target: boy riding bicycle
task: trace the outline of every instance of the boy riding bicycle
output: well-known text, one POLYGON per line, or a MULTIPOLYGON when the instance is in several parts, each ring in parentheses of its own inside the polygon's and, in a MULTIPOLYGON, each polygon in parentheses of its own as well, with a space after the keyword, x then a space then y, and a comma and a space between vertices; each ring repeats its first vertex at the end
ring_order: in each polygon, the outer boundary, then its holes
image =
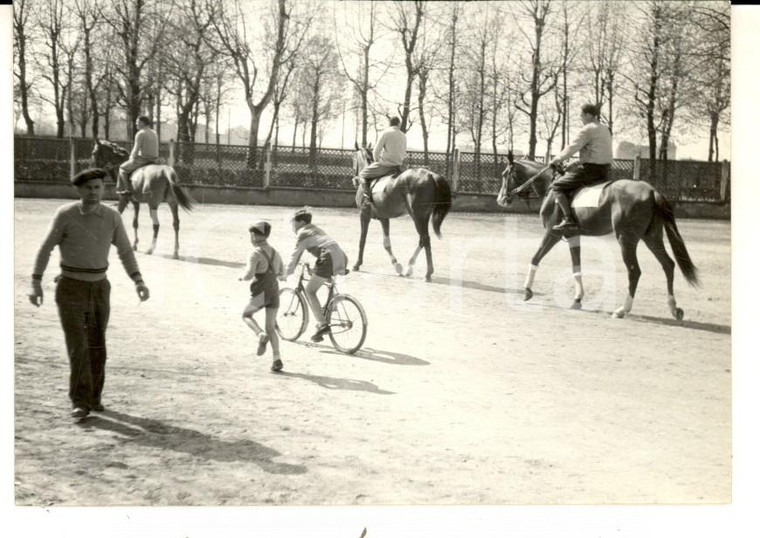
POLYGON ((319 342, 323 340, 323 335, 330 330, 323 314, 321 305, 317 295, 319 289, 330 281, 334 275, 345 275, 348 262, 346 254, 335 241, 320 228, 312 224, 312 213, 305 208, 296 212, 291 220, 294 232, 297 236, 296 245, 284 274, 280 280, 284 280, 294 272, 302 254, 306 250, 317 258, 311 277, 305 289, 307 300, 317 322, 317 330, 311 338, 312 342, 319 342))

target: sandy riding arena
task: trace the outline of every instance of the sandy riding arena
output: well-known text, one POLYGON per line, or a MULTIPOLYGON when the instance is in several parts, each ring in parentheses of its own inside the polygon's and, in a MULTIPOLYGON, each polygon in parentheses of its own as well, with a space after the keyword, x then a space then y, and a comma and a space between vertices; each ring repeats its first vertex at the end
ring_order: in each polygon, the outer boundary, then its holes
MULTIPOLYGON (((236 281, 250 248, 247 225, 264 218, 274 225, 270 241, 286 259, 295 241, 287 220, 293 208, 201 205, 191 214, 181 213, 180 260, 172 260, 173 235, 168 207, 160 206, 161 231, 156 254, 146 256, 152 230, 147 212, 142 213, 138 260, 153 297, 141 305, 113 249, 109 277, 113 285, 104 411, 76 424, 69 416, 66 351, 53 297, 59 257, 56 249, 44 278, 45 304, 37 310, 25 298, 35 253, 59 200, 15 200, 15 496, 18 506, 391 505, 609 503, 723 503, 731 501, 731 339, 730 222, 679 220, 679 227, 702 280, 702 288, 690 288, 677 272, 676 296, 685 320, 673 320, 667 306, 664 272, 643 243, 638 251, 643 274, 631 316, 613 320, 609 314, 624 301, 628 281, 615 238, 584 238, 582 245, 586 296, 583 311, 571 311, 573 285, 567 244, 559 244, 538 269, 531 302, 521 300, 524 275, 542 233, 537 216, 451 214, 442 225, 443 239, 432 238, 435 271, 432 283, 424 283, 425 261, 421 254, 411 278, 397 277, 383 249, 379 223, 371 223, 363 269, 340 280, 340 290, 359 299, 367 311, 370 327, 364 348, 353 356, 339 354, 328 344, 307 344, 312 325, 299 343, 282 342, 283 373, 270 373, 271 352, 256 358, 254 336, 240 319, 248 297, 248 284, 236 281)), ((354 262, 358 248, 359 218, 355 210, 315 209, 314 222, 336 238, 354 262)), ((411 220, 407 217, 391 221, 391 245, 405 267, 417 241, 411 220)), ((123 215, 131 239, 132 212, 123 215)))

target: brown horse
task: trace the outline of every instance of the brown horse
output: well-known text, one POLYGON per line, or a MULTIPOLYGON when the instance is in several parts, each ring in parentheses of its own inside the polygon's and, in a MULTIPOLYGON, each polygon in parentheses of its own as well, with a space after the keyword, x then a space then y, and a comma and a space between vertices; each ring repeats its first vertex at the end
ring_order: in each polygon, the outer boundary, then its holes
POLYGON ((398 217, 408 213, 413 221, 419 236, 419 243, 409 262, 405 276, 412 276, 415 262, 420 251, 424 248, 426 253, 427 269, 425 280, 429 282, 434 271, 430 239, 428 228, 431 215, 433 222, 433 229, 437 236, 441 238, 440 227, 451 207, 452 199, 449 183, 445 178, 424 168, 410 168, 396 176, 387 176, 375 181, 372 190, 372 203, 365 203, 363 181, 357 175, 368 164, 372 162, 372 153, 366 148, 357 147, 353 159, 354 185, 357 189, 356 203, 360 211, 361 230, 358 259, 353 268, 357 272, 363 262, 363 253, 370 220, 374 218, 380 221, 383 229, 383 244, 397 273, 403 275, 403 268, 392 252, 389 234, 389 219, 398 217))
MULTIPOLYGON (((573 210, 580 225, 581 235, 598 236, 614 233, 620 246, 628 274, 628 295, 623 305, 614 311, 613 316, 621 318, 630 312, 641 272, 636 253, 638 242, 642 239, 661 265, 666 275, 669 307, 672 315, 679 320, 683 318, 683 310, 677 307, 673 292, 674 270, 675 264, 666 251, 663 240, 663 228, 667 235, 678 265, 687 281, 692 286, 698 285, 697 270, 692 261, 677 227, 671 204, 647 182, 622 179, 580 189, 573 199, 573 210), (579 203, 584 198, 587 203, 579 203)), ((525 301, 533 296, 531 287, 540 261, 563 236, 552 229, 561 219, 562 215, 551 190, 552 172, 538 163, 527 160, 514 161, 510 152, 507 166, 502 174, 502 185, 497 197, 497 203, 505 208, 515 196, 528 188, 526 182, 532 180, 530 186, 543 199, 540 214, 546 232, 539 248, 533 257, 525 283, 525 301)), ((584 292, 581 275, 580 250, 580 235, 569 238, 576 289, 574 309, 580 308, 584 292)))
MULTIPOLYGON (((175 233, 174 259, 179 259, 179 224, 178 205, 187 210, 191 210, 194 202, 187 192, 177 184, 177 174, 171 166, 162 164, 151 164, 140 168, 133 172, 130 177, 133 193, 129 196, 123 194, 119 195, 118 210, 121 214, 131 200, 134 208, 133 226, 134 230, 134 238, 133 249, 137 251, 138 239, 138 219, 140 203, 147 203, 150 209, 150 213, 153 224, 153 236, 152 243, 146 254, 152 254, 156 246, 158 233, 160 226, 158 218, 158 206, 164 201, 169 204, 173 218, 173 225, 175 233)), ((92 165, 106 169, 115 181, 119 165, 129 158, 129 152, 117 144, 107 141, 96 140, 92 154, 92 165)))

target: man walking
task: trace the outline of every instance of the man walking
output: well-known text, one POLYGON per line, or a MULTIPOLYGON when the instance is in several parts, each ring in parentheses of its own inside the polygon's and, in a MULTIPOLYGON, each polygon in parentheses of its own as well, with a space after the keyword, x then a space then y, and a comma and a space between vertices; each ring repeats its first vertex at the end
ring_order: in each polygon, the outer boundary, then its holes
POLYGON ((119 213, 113 209, 101 204, 107 172, 102 169, 87 169, 71 179, 79 194, 79 201, 58 207, 47 234, 37 254, 33 270, 31 291, 28 296, 31 303, 39 307, 43 302, 42 278, 54 246, 59 246, 61 273, 56 279, 55 298, 65 338, 70 367, 69 395, 72 405, 71 417, 79 419, 86 417, 92 411, 103 411, 101 397, 105 378, 106 342, 105 334, 110 314, 110 284, 106 276, 110 245, 115 245, 126 272, 135 283, 137 293, 141 301, 148 300, 150 293, 143 280, 119 213))

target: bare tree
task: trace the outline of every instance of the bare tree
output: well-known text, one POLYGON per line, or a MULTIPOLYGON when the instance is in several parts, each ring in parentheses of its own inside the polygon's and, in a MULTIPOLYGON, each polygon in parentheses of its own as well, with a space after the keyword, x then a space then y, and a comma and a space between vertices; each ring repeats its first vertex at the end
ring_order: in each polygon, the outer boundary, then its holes
POLYGON ((13 31, 14 45, 13 49, 15 62, 14 75, 17 81, 18 95, 20 96, 21 112, 25 122, 27 135, 34 136, 34 123, 29 112, 30 104, 30 95, 32 86, 28 70, 29 41, 32 36, 32 30, 29 25, 32 6, 31 0, 16 0, 13 5, 13 31))
POLYGON ((193 155, 192 145, 196 139, 200 103, 208 68, 216 62, 216 55, 212 49, 207 46, 205 36, 211 25, 211 14, 205 10, 205 4, 198 0, 182 0, 178 10, 178 15, 165 30, 173 37, 167 41, 167 51, 162 56, 166 64, 165 77, 171 81, 166 87, 176 100, 178 139, 182 143, 182 159, 187 162, 191 162, 193 155))
POLYGON ((38 58, 38 67, 41 73, 41 77, 48 82, 52 91, 52 98, 47 94, 42 94, 40 98, 53 105, 56 118, 56 136, 60 138, 64 137, 65 127, 66 96, 68 88, 68 82, 66 72, 66 62, 63 41, 65 23, 64 18, 64 0, 44 0, 40 5, 37 23, 44 37, 44 51, 38 58))
POLYGON ((532 26, 533 32, 529 34, 522 30, 522 25, 518 26, 526 39, 530 53, 531 61, 529 71, 520 76, 524 88, 521 92, 519 100, 514 105, 528 117, 529 127, 529 141, 528 158, 534 159, 537 143, 537 126, 539 110, 539 103, 542 97, 553 90, 557 80, 556 73, 558 69, 556 64, 546 60, 544 46, 547 39, 549 15, 552 13, 551 0, 522 0, 519 5, 518 11, 520 18, 529 20, 532 26))
POLYGON ((163 36, 167 24, 172 18, 172 3, 165 7, 156 0, 109 0, 109 4, 100 9, 104 19, 111 27, 118 42, 117 49, 121 56, 116 59, 112 66, 116 76, 114 80, 119 96, 125 106, 128 138, 133 139, 136 118, 140 115, 149 83, 144 80, 143 70, 163 45, 163 40, 155 37, 163 36), (158 24, 157 28, 149 35, 149 24, 158 24))
POLYGON ((214 15, 211 19, 214 30, 214 47, 226 55, 234 67, 235 73, 243 85, 245 102, 250 112, 248 167, 255 168, 259 127, 262 113, 272 100, 281 68, 297 51, 304 34, 303 25, 292 19, 293 5, 284 0, 277 0, 270 23, 265 25, 267 32, 262 41, 269 45, 263 55, 255 49, 249 40, 248 29, 255 27, 248 19, 239 0, 235 0, 230 8, 223 1, 214 3, 214 15), (259 75, 263 75, 261 85, 259 81, 259 75))
MULTIPOLYGON (((370 73, 376 65, 371 58, 372 49, 378 38, 378 12, 376 0, 369 0, 368 9, 364 3, 354 3, 351 7, 354 12, 343 9, 343 18, 339 17, 336 12, 334 16, 336 42, 339 42, 339 30, 342 34, 348 31, 351 35, 351 43, 348 47, 350 56, 357 56, 361 59, 355 73, 347 64, 341 46, 337 47, 343 73, 346 78, 353 87, 358 98, 359 122, 359 130, 361 134, 361 146, 366 148, 368 143, 369 103, 369 94, 379 84, 388 68, 380 75, 370 79, 370 73), (347 17, 356 17, 349 21, 347 17)), ((342 8, 348 4, 340 4, 342 8)))
POLYGON ((481 166, 480 166, 484 128, 489 106, 487 102, 489 90, 488 84, 489 68, 488 54, 489 46, 495 42, 497 29, 499 25, 496 17, 489 4, 478 4, 482 8, 470 22, 469 34, 471 38, 465 45, 464 50, 468 67, 464 72, 466 105, 465 109, 465 118, 473 144, 475 157, 476 178, 481 176, 481 166))
POLYGON ((421 0, 415 0, 411 2, 394 1, 394 7, 389 10, 394 32, 399 33, 404 52, 404 64, 406 72, 406 82, 404 96, 400 112, 401 120, 400 129, 405 132, 411 128, 410 116, 411 112, 411 97, 415 80, 419 73, 419 66, 415 60, 415 52, 420 37, 419 32, 426 8, 426 3, 421 0))
POLYGON ((304 48, 302 62, 302 81, 306 82, 302 96, 306 99, 309 105, 309 117, 311 126, 310 143, 310 166, 316 170, 317 148, 317 142, 320 122, 334 116, 341 108, 334 105, 341 99, 342 88, 338 70, 339 59, 334 42, 330 39, 320 35, 316 35, 308 39, 304 48))
POLYGON ((729 121, 731 79, 730 78, 730 5, 725 2, 701 2, 693 6, 692 22, 698 33, 696 44, 688 53, 694 61, 692 72, 701 91, 697 92, 696 98, 692 103, 693 112, 698 122, 707 114, 709 133, 708 161, 719 160, 718 133, 720 123, 729 121))

